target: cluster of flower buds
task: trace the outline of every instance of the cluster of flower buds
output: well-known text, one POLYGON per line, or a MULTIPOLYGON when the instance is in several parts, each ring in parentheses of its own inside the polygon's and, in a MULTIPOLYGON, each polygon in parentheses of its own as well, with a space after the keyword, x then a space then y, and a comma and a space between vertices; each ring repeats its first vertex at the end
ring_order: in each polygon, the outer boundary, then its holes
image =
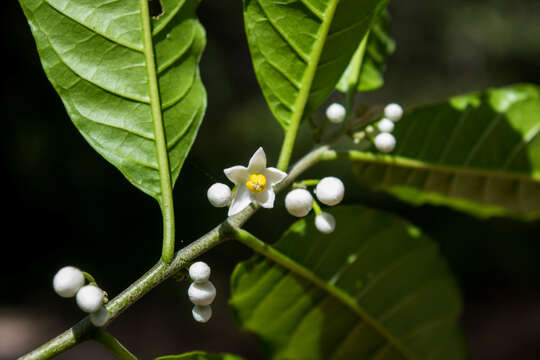
POLYGON ((109 320, 110 315, 104 305, 106 301, 106 293, 98 287, 96 283, 92 281, 87 285, 85 285, 86 278, 84 273, 77 268, 71 266, 67 266, 60 269, 53 278, 53 287, 56 293, 62 297, 67 298, 75 297, 78 307, 85 312, 90 314, 90 319, 93 324, 98 327, 102 326, 109 320))
MULTIPOLYGON (((316 228, 322 233, 327 234, 331 233, 335 230, 336 222, 334 217, 329 213, 323 212, 308 190, 303 188, 299 188, 293 190, 288 193, 285 199, 285 205, 288 212, 292 215, 298 217, 305 217, 313 208, 316 214, 315 221, 316 228)), ((314 193, 319 201, 324 204, 330 206, 334 206, 340 203, 343 199, 345 190, 343 182, 336 177, 325 177, 317 183, 314 193)))
POLYGON ((212 304, 216 296, 216 288, 209 280, 211 269, 205 262, 194 262, 189 269, 189 275, 192 281, 193 281, 188 290, 188 295, 190 300, 194 305, 192 312, 193 317, 197 322, 205 323, 210 320, 212 313, 212 309, 210 305, 212 304))
POLYGON ((392 133, 394 129, 394 123, 398 121, 402 118, 404 112, 402 107, 398 104, 392 103, 386 106, 384 110, 384 117, 378 121, 377 125, 377 129, 380 133, 375 136, 374 141, 375 147, 381 152, 385 153, 389 153, 393 151, 396 145, 396 139, 392 133))

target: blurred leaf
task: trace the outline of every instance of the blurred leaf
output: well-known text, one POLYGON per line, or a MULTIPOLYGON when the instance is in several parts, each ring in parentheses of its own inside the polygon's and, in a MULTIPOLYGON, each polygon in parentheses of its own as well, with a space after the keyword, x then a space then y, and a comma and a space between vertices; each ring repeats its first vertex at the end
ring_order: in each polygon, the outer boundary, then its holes
MULTIPOLYGON (((465 359, 465 348, 459 324, 461 302, 458 288, 445 262, 440 255, 437 245, 403 220, 389 214, 356 206, 344 206, 331 210, 337 221, 337 228, 332 235, 323 235, 314 228, 313 217, 296 222, 275 246, 276 256, 258 256, 238 265, 232 277, 232 292, 230 303, 240 324, 259 338, 267 355, 273 359, 344 359, 465 359)), ((263 243, 263 247, 273 249, 263 243)))
POLYGON ((540 87, 533 85, 516 85, 455 97, 446 102, 411 110, 397 125, 395 132, 397 146, 392 156, 378 154, 355 152, 355 173, 362 184, 372 189, 387 191, 403 200, 418 204, 426 203, 447 205, 480 216, 506 215, 533 218, 540 214, 540 137, 537 136, 540 130, 540 87))
POLYGON ((211 354, 204 352, 200 351, 191 352, 179 355, 174 355, 162 356, 154 359, 157 360, 243 360, 242 358, 234 355, 228 354, 211 354))
POLYGON ((395 52, 395 43, 388 33, 390 22, 390 17, 386 9, 376 18, 370 30, 364 39, 360 44, 351 61, 341 78, 337 86, 338 91, 345 93, 356 87, 356 91, 368 91, 375 90, 383 86, 384 82, 383 74, 386 66, 386 58, 395 52))
POLYGON ((318 108, 332 92, 369 27, 373 19, 384 7, 388 0, 315 0, 293 1, 271 0, 244 0, 244 14, 247 36, 256 75, 271 111, 286 131, 291 122, 295 122, 318 108))
POLYGON ((164 15, 151 21, 152 32, 145 47, 155 54, 156 72, 146 63, 143 21, 147 18, 139 0, 110 1, 106 0, 19 0, 31 27, 46 74, 61 98, 72 121, 92 147, 122 172, 136 187, 160 201, 161 189, 159 168, 165 168, 168 159, 159 161, 157 148, 163 149, 168 155, 170 175, 174 183, 198 131, 206 106, 206 94, 199 76, 198 63, 205 44, 205 34, 195 15, 198 0, 162 0, 164 15), (158 89, 151 91, 151 79, 157 77, 158 89), (156 129, 156 125, 163 126, 164 130, 156 129), (159 92, 159 98, 151 96, 159 92))

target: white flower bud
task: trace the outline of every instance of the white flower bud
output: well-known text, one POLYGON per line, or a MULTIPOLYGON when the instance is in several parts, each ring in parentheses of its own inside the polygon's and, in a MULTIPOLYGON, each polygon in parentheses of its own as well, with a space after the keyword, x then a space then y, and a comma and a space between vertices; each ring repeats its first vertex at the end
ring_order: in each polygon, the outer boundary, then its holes
POLYGON ((110 319, 110 315, 106 308, 102 305, 96 312, 92 312, 89 317, 90 317, 90 320, 94 326, 99 327, 100 327, 106 324, 106 322, 110 319))
POLYGON ((391 134, 387 133, 381 133, 376 136, 374 142, 375 140, 375 145, 378 150, 384 153, 388 153, 393 151, 396 145, 396 141, 395 137, 391 134))
POLYGON ((318 184, 315 190, 316 195, 319 200, 324 204, 329 206, 333 206, 338 204, 343 200, 345 190, 343 182, 339 178, 335 177, 324 177, 318 184))
POLYGON ((188 290, 188 295, 192 303, 196 305, 210 305, 214 301, 216 294, 216 289, 210 281, 204 282, 195 282, 191 284, 188 290))
POLYGON ((228 206, 231 198, 231 192, 230 188, 226 185, 221 183, 215 183, 208 189, 207 194, 208 199, 211 204, 215 207, 221 208, 228 206))
POLYGON ((210 268, 206 263, 200 261, 192 264, 189 269, 189 275, 191 279, 195 282, 204 282, 208 281, 211 273, 211 269, 210 268))
POLYGON ((332 233, 335 229, 336 223, 334 216, 329 213, 323 212, 315 217, 315 225, 318 231, 319 231, 324 234, 328 234, 332 233))
POLYGON ((85 279, 83 273, 78 269, 74 267, 70 266, 66 266, 59 270, 56 274, 53 279, 53 287, 56 293, 62 297, 68 298, 76 295, 77 291, 84 285, 85 279))
POLYGON ((96 286, 92 285, 86 285, 80 289, 77 293, 76 297, 76 301, 80 309, 88 313, 92 313, 98 311, 103 304, 104 298, 104 292, 96 286))
POLYGON ((379 121, 377 126, 380 132, 387 133, 392 133, 395 127, 394 122, 386 118, 384 118, 379 121))
POLYGON ((326 115, 329 121, 333 123, 342 123, 345 118, 346 114, 346 110, 344 106, 338 103, 333 103, 328 107, 326 111, 326 115))
POLYGON ((194 319, 198 322, 205 323, 211 319, 212 315, 212 308, 209 306, 203 306, 195 305, 192 310, 192 314, 194 319))
POLYGON ((385 117, 389 119, 394 122, 395 122, 399 121, 402 117, 404 112, 402 107, 398 104, 395 103, 391 103, 386 106, 384 110, 385 117))
POLYGON ((303 217, 307 215, 311 211, 313 204, 313 198, 309 191, 302 189, 295 189, 288 193, 285 199, 285 205, 288 212, 292 215, 298 217, 303 217))

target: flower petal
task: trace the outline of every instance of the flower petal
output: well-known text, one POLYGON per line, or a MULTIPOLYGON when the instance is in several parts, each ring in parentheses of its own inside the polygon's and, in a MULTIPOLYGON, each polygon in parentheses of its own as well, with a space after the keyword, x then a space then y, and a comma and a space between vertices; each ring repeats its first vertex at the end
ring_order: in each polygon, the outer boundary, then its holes
POLYGON ((266 168, 266 166, 267 162, 265 153, 262 147, 259 147, 258 149, 251 158, 249 162, 248 169, 251 174, 258 173, 262 173, 266 168))
POLYGON ((237 190, 236 190, 234 195, 228 212, 228 216, 232 216, 240 212, 250 205, 252 200, 250 195, 250 191, 248 190, 246 186, 238 186, 237 190))
POLYGON ((257 202, 264 208, 273 208, 275 199, 275 193, 271 188, 267 188, 266 190, 260 193, 252 196, 256 202, 257 202))
POLYGON ((276 168, 271 167, 266 169, 264 174, 267 180, 271 185, 274 185, 281 182, 282 181, 287 177, 287 173, 284 172, 276 168))
POLYGON ((247 168, 243 166, 234 166, 223 170, 227 178, 236 185, 238 186, 242 186, 249 178, 249 172, 247 168))

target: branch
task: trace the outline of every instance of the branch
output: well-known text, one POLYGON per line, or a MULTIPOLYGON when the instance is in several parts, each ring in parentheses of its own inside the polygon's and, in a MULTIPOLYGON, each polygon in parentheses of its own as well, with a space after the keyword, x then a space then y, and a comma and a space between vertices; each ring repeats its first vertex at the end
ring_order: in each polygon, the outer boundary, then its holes
MULTIPOLYGON (((231 228, 240 228, 259 209, 258 205, 252 203, 248 208, 234 216, 230 217, 194 242, 177 252, 172 261, 168 264, 161 260, 145 274, 107 304, 106 307, 111 316, 104 328, 113 320, 155 287, 180 271, 201 255, 223 242, 234 237, 231 228)), ((71 328, 29 353, 19 358, 19 360, 40 360, 49 359, 73 347, 78 344, 91 338, 97 330, 91 323, 89 317, 85 318, 71 328)), ((298 176, 321 160, 323 154, 329 150, 329 146, 323 146, 313 150, 296 163, 291 169, 286 179, 275 187, 275 191, 278 192, 290 186, 298 176)))

